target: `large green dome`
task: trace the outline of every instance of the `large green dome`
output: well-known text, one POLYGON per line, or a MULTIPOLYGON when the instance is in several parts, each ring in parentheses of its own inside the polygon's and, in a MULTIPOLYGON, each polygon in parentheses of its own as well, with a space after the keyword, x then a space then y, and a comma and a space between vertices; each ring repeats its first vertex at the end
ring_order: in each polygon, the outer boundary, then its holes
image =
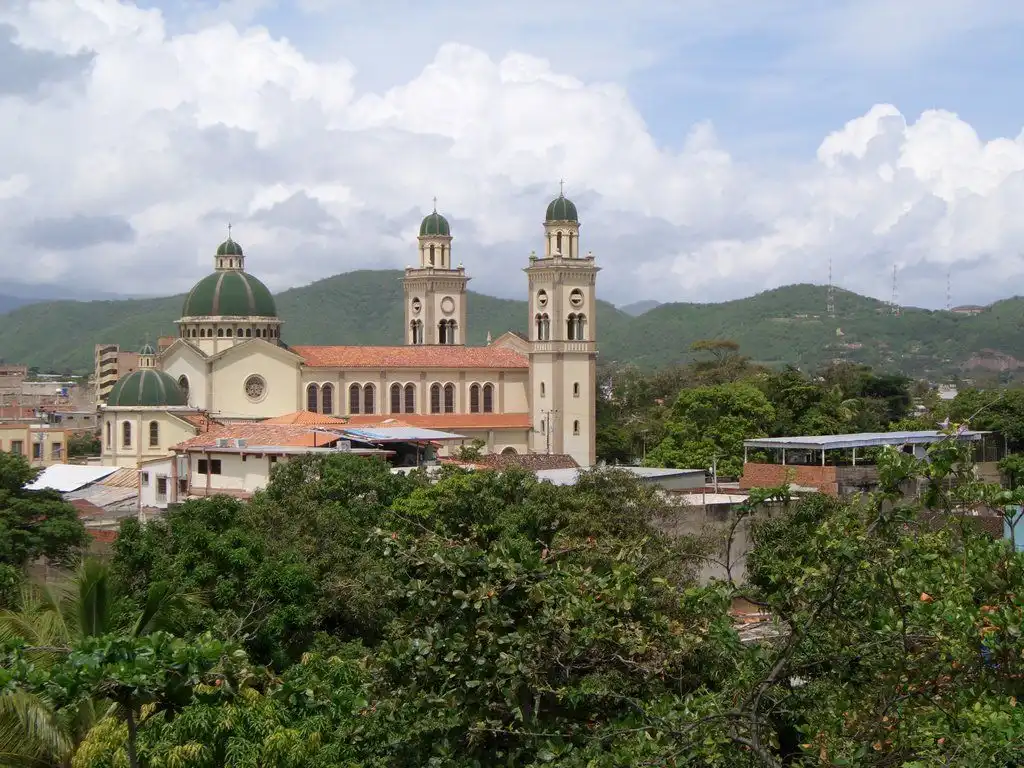
POLYGON ((182 312, 182 317, 221 316, 246 317, 252 316, 267 317, 277 317, 275 302, 269 289, 259 280, 245 272, 236 270, 225 270, 215 272, 200 280, 189 293, 184 304, 182 312))
POLYGON ((450 236, 450 227, 448 222, 445 217, 440 214, 435 210, 424 218, 420 227, 420 236, 450 236))
POLYGON ((546 213, 546 223, 558 222, 565 221, 578 223, 578 215, 576 205, 562 194, 549 203, 546 213))
POLYGON ((187 406, 187 397, 174 379, 167 373, 154 369, 141 369, 128 374, 117 381, 109 393, 106 403, 109 406, 136 407, 187 406))

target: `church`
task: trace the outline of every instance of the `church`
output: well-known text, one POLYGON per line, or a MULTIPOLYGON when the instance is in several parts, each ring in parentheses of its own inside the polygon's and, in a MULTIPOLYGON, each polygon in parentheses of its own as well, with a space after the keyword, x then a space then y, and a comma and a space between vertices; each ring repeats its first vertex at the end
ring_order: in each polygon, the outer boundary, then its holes
POLYGON ((424 218, 419 228, 416 265, 404 270, 404 341, 396 346, 292 346, 286 343, 272 292, 246 269, 247 255, 231 236, 216 249, 213 272, 199 281, 187 295, 173 342, 158 351, 147 345, 140 353, 138 369, 116 382, 102 407, 103 463, 127 467, 168 454, 173 446, 193 437, 209 423, 262 422, 299 412, 355 426, 399 424, 451 432, 482 443, 484 453, 567 453, 582 467, 595 465, 596 393, 596 265, 592 254, 581 256, 577 207, 561 193, 545 209, 543 256, 532 252, 524 268, 528 298, 528 335, 510 331, 484 346, 467 346, 467 275, 463 264, 455 262, 450 224, 436 209, 424 218))

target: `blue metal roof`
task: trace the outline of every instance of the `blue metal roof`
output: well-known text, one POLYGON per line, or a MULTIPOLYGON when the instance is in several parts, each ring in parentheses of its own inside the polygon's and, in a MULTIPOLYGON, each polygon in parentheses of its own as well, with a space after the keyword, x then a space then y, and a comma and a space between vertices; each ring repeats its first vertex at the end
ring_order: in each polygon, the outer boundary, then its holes
MULTIPOLYGON (((747 448, 766 448, 828 450, 882 446, 888 445, 895 446, 910 444, 929 444, 938 442, 949 437, 945 432, 933 430, 907 431, 860 433, 831 435, 761 438, 745 440, 743 445, 747 448)), ((958 440, 979 441, 987 432, 966 430, 958 434, 958 440)))

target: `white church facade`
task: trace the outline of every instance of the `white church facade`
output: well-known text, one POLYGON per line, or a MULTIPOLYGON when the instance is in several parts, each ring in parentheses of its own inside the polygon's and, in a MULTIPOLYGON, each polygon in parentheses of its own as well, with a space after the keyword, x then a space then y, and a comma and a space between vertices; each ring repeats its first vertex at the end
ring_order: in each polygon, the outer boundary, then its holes
POLYGON ((419 230, 417 264, 404 273, 404 340, 397 346, 290 346, 284 342, 273 294, 247 271, 244 250, 230 237, 216 249, 214 272, 198 282, 186 297, 175 341, 159 353, 144 348, 138 369, 116 383, 103 406, 103 462, 128 466, 169 453, 172 446, 197 433, 205 419, 223 423, 262 421, 300 410, 341 418, 353 425, 397 423, 452 432, 483 443, 485 453, 568 453, 583 467, 595 464, 596 344, 596 267, 593 255, 579 256, 579 218, 575 205, 561 194, 546 209, 542 255, 531 254, 525 270, 528 292, 529 334, 508 332, 485 346, 467 346, 467 280, 465 268, 453 261, 449 222, 435 210, 424 218, 419 230))

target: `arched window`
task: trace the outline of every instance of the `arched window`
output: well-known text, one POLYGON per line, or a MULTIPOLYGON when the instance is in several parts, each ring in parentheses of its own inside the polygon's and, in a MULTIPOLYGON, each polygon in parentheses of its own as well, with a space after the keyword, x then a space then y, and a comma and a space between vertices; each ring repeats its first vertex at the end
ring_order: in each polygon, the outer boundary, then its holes
POLYGON ((556 235, 556 251, 560 253, 562 249, 562 233, 560 230, 556 235))
POLYGON ((567 333, 566 338, 573 341, 576 337, 577 328, 576 315, 570 312, 567 319, 567 333))
POLYGON ((430 266, 435 266, 435 245, 431 244, 429 247, 429 262, 430 266))
POLYGON ((577 315, 576 328, 577 331, 576 340, 582 341, 586 339, 586 316, 582 313, 577 315))
POLYGON ((328 383, 322 386, 321 391, 321 412, 329 415, 333 413, 333 385, 328 383))
POLYGON ((538 341, 542 339, 542 317, 539 313, 535 315, 535 337, 538 341))
POLYGON ((179 387, 183 393, 185 397, 187 403, 189 398, 190 392, 190 385, 187 376, 183 374, 178 378, 177 382, 179 387))
POLYGON ((574 420, 573 425, 573 436, 580 436, 580 424, 579 420, 574 420))
POLYGON ((319 402, 319 388, 317 384, 311 384, 307 386, 307 401, 306 405, 307 411, 314 413, 318 412, 319 402))
POLYGON ((416 395, 416 390, 413 384, 410 383, 405 386, 404 395, 405 393, 405 413, 415 413, 416 411, 415 405, 416 395))
POLYGON ((448 326, 446 320, 441 320, 438 324, 438 344, 448 344, 447 336, 447 332, 448 326))
POLYGON ((233 331, 231 328, 227 328, 226 331, 226 337, 231 338, 233 335, 233 331))
POLYGON ((410 324, 410 338, 411 344, 416 345, 423 343, 422 336, 422 320, 413 320, 410 324))
POLYGON ((352 384, 349 388, 349 414, 360 414, 360 397, 361 387, 357 384, 352 384))
POLYGON ((437 383, 431 384, 430 393, 430 411, 433 415, 441 412, 441 386, 437 383))
POLYGON ((371 414, 375 413, 375 388, 373 384, 366 384, 363 388, 363 409, 364 413, 371 414))
POLYGON ((222 328, 218 328, 217 331, 217 335, 220 339, 224 337, 224 329, 222 328))
POLYGON ((112 446, 112 424, 108 421, 105 426, 106 426, 106 446, 109 450, 112 446))
POLYGON ((402 395, 402 389, 400 384, 395 383, 390 386, 390 412, 394 414, 401 413, 402 395))
POLYGON ((546 434, 546 420, 542 419, 541 418, 540 424, 541 430, 541 434, 546 434))
POLYGON ((206 331, 203 327, 199 331, 199 337, 201 338, 205 338, 206 336, 206 331))
POLYGON ((493 395, 494 389, 493 385, 488 383, 483 386, 483 413, 493 413, 493 395))
POLYGON ((130 448, 132 443, 132 434, 131 423, 127 421, 122 423, 122 448, 130 448))
POLYGON ((251 338, 252 334, 252 329, 250 328, 246 328, 245 331, 245 337, 250 338, 251 338))
POLYGON ((573 387, 573 397, 579 397, 580 395, 580 386, 579 382, 574 382, 573 387))
POLYGON ((159 423, 155 420, 149 422, 149 447, 159 447, 159 423))
POLYGON ((444 388, 444 413, 455 413, 455 386, 451 383, 447 383, 444 388))
POLYGON ((448 321, 448 344, 456 344, 457 326, 457 322, 453 319, 448 321))
POLYGON ((480 413, 480 388, 478 384, 472 384, 469 391, 469 409, 470 413, 480 413))
POLYGON ((541 322, 540 327, 539 340, 544 341, 550 340, 550 319, 548 313, 541 314, 541 322))

